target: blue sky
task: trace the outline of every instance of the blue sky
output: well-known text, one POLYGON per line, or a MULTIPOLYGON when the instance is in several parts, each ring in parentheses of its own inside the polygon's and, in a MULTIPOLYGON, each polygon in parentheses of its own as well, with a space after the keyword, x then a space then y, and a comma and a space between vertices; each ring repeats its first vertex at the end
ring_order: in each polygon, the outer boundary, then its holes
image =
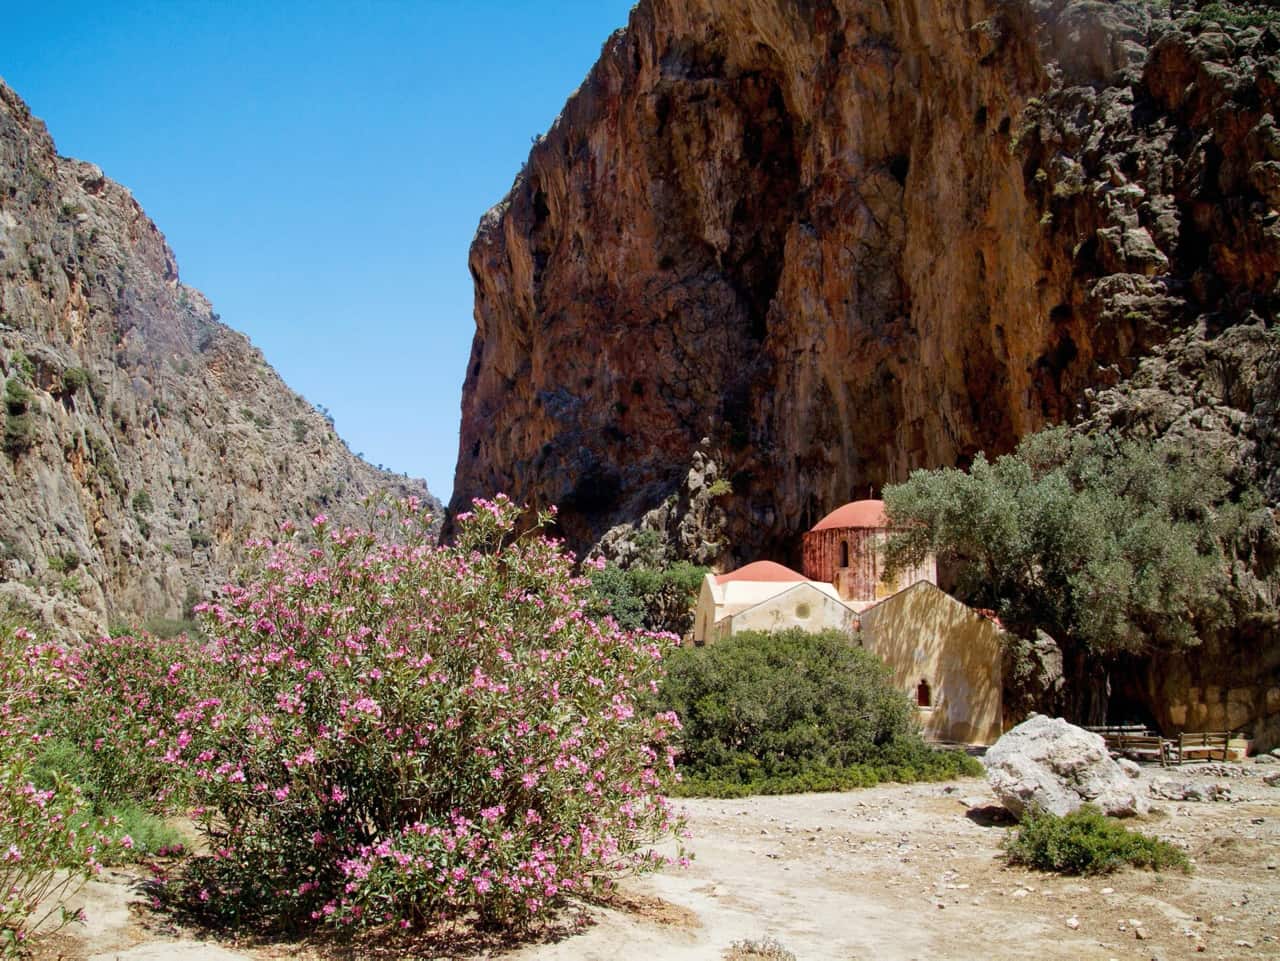
POLYGON ((604 39, 627 21, 631 0, 348 2, 47 2, 8 5, 0 35, 0 74, 47 124, 61 153, 92 161, 132 191, 175 249, 183 281, 204 291, 227 324, 248 334, 292 387, 329 410, 352 449, 392 470, 426 478, 434 494, 448 500, 456 457, 460 393, 474 327, 467 251, 481 214, 506 194, 536 135, 546 130, 599 54, 604 39))

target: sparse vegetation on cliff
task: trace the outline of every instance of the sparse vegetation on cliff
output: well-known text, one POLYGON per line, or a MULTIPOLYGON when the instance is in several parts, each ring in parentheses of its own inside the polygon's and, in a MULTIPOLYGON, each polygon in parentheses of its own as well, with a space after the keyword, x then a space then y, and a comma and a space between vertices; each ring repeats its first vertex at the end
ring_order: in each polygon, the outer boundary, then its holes
POLYGON ((35 440, 35 426, 30 411, 31 393, 17 378, 11 378, 5 385, 4 449, 11 456, 16 457, 30 448, 35 440))

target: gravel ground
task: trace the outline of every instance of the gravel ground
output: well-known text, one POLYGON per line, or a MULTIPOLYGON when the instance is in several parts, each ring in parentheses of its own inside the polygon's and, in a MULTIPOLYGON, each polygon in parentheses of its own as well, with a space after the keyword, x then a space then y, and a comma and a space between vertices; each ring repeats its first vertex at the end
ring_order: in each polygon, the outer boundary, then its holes
POLYGON ((982 780, 870 789, 846 793, 681 802, 689 817, 694 862, 689 868, 625 882, 610 903, 574 907, 535 943, 515 946, 453 930, 414 945, 368 940, 352 945, 238 945, 203 943, 144 911, 131 875, 116 873, 87 891, 89 923, 42 946, 41 958, 75 961, 242 961, 433 957, 506 957, 523 961, 676 961, 719 958, 735 941, 775 939, 802 961, 941 961, 1190 959, 1280 958, 1280 786, 1267 786, 1262 777, 1280 769, 1249 763, 1142 770, 1143 783, 1167 782, 1226 788, 1229 800, 1175 801, 1153 798, 1154 811, 1133 825, 1185 848, 1195 862, 1192 875, 1128 870, 1102 878, 1064 878, 1006 866, 999 845, 1011 825, 982 780))

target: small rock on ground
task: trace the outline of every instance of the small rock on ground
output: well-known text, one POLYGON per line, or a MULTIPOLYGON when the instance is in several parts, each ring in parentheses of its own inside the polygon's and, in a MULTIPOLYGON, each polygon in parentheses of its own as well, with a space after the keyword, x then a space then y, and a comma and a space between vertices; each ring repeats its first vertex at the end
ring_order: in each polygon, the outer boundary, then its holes
POLYGON ((189 941, 153 942, 141 944, 125 951, 111 951, 91 956, 87 961, 251 961, 248 956, 208 943, 189 941))

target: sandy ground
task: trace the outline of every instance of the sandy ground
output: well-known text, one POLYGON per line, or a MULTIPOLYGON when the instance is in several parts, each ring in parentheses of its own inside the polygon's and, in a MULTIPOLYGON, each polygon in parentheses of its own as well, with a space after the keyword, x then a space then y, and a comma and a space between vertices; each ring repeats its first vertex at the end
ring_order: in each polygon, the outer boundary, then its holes
POLYGON ((143 908, 135 877, 118 871, 85 891, 88 924, 51 938, 38 952, 39 961, 254 961, 432 957, 509 958, 513 961, 676 961, 720 958, 734 941, 774 938, 802 961, 959 961, 1129 959, 1280 958, 1280 787, 1264 786, 1261 776, 1280 768, 1246 765, 1144 770, 1143 781, 1160 777, 1230 785, 1232 801, 1155 803, 1161 808, 1134 825, 1185 847, 1196 863, 1192 875, 1127 870, 1104 878, 1066 878, 1005 866, 998 845, 1011 826, 982 780, 966 780, 937 785, 891 786, 848 793, 684 802, 692 833, 693 866, 626 882, 611 903, 574 907, 534 944, 503 945, 448 931, 425 943, 218 945, 176 929, 143 908))

